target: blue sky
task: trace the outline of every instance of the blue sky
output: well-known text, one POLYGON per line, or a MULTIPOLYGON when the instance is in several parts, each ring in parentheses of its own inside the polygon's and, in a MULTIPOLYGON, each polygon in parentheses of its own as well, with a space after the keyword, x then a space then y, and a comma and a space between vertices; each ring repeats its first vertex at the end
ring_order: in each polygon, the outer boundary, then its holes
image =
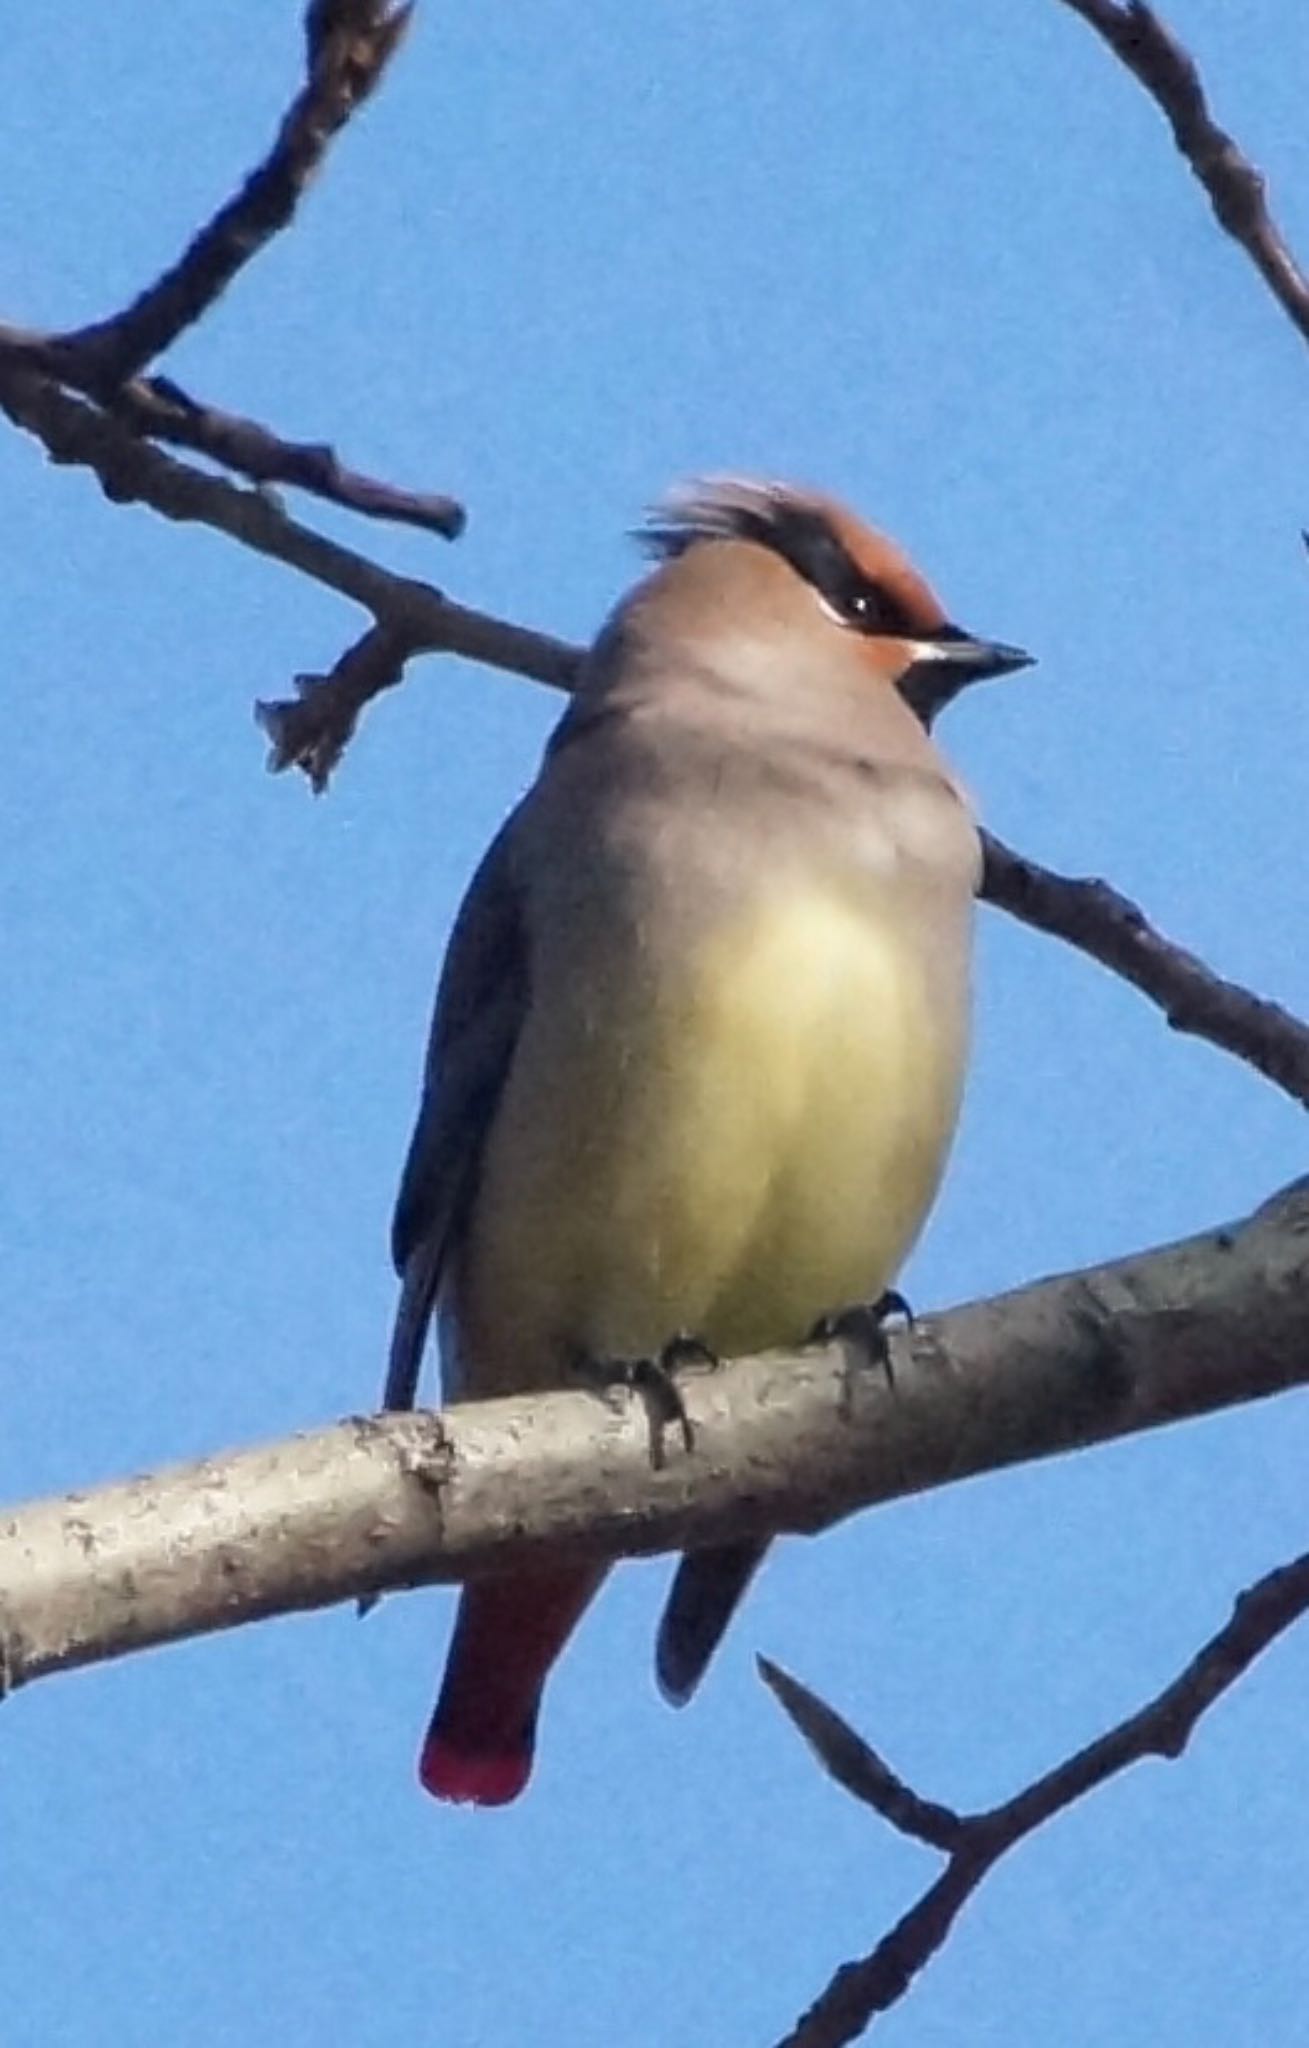
MULTIPOLYGON (((166 365, 195 391, 404 483, 462 494, 472 518, 458 547, 303 507, 304 516, 470 602, 582 639, 637 568, 626 533, 651 495, 684 473, 732 466, 825 484, 906 540, 962 621, 1038 653, 1040 668, 965 700, 943 735, 995 831, 1051 864, 1107 874, 1224 971, 1309 1009, 1303 902, 1306 393, 1305 349, 1212 221, 1153 107, 1056 0, 837 4, 508 0, 493 12, 420 6, 409 47, 284 236, 166 365)), ((934 1866, 824 1782, 752 1672, 758 1647, 828 1696, 926 1793, 969 1806, 999 1797, 1147 1696, 1224 1617, 1235 1589, 1304 1544, 1305 1407, 1295 1398, 901 1504, 776 1554, 694 1709, 667 1713, 649 1677, 663 1563, 619 1573, 555 1680, 531 1796, 499 1816, 439 1810, 411 1778, 451 1603, 438 1592, 256 1628, 42 1684, 7 1705, 0 1754, 0 1991, 13 2044, 435 2044, 767 2042, 908 1903, 934 1866)), ((318 1423, 374 1399, 393 1292, 385 1242, 437 964, 453 909, 486 838, 529 779, 558 702, 518 680, 432 660, 370 715, 327 800, 265 775, 250 704, 336 657, 360 621, 330 596, 213 536, 118 509, 11 434, 0 438, 8 721, 0 755, 3 1121, 0 1280, 8 1310, 0 1495, 31 1496, 318 1423)), ((889 2043, 1229 2044, 1302 2038, 1306 1637, 1286 1640, 1207 1724, 1183 1765, 1139 1770, 1055 1824, 992 1879, 914 1995, 880 2030, 889 2043)), ((1300 1114, 1231 1061, 1170 1035, 1141 1000, 1073 953, 984 913, 974 1074, 952 1175, 905 1286, 921 1308, 978 1295, 1235 1217, 1303 1166, 1300 1114)), ((5 315, 57 327, 108 311, 156 272, 263 148, 298 72, 295 8, 70 4, 8 23, 0 182, 5 315)), ((1302 251, 1309 250, 1308 18, 1271 0, 1178 0, 1174 17, 1302 251)))

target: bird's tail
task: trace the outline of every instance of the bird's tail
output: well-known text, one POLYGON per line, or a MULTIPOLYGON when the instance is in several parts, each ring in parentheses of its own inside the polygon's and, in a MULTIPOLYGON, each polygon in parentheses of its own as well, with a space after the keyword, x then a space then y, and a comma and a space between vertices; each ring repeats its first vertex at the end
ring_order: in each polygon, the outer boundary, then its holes
POLYGON ((425 1789, 439 1799, 486 1805, 504 1805, 518 1796, 530 1777, 539 1709, 547 1676, 607 1571, 603 1563, 472 1581, 463 1590, 439 1699, 422 1747, 418 1774, 425 1789))
POLYGON ((679 1564, 659 1628, 656 1652, 656 1675, 661 1692, 672 1705, 684 1705, 697 1687, 733 1613, 765 1555, 766 1542, 744 1542, 688 1552, 679 1564))

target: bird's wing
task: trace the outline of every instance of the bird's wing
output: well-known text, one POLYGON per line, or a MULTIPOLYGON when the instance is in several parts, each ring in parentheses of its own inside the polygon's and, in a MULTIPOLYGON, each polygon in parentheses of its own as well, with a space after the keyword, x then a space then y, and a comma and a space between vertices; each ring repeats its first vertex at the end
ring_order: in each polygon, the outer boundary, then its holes
POLYGON ((473 1196, 482 1149, 512 1058, 529 1000, 528 963, 522 897, 514 872, 512 817, 488 849, 456 918, 439 985, 428 1047, 421 1106, 405 1164, 392 1227, 392 1253, 401 1281, 383 1399, 388 1409, 413 1407, 426 1336, 452 1249, 456 1246, 473 1196))

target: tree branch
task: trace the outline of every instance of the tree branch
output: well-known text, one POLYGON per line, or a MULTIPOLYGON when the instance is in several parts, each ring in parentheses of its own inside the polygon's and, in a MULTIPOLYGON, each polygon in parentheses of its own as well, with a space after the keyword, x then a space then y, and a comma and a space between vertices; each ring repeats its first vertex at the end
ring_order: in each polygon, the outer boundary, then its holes
POLYGON ((347 468, 328 444, 287 441, 258 422, 197 401, 171 379, 137 374, 207 311, 239 270, 293 217, 300 198, 332 139, 376 87, 407 26, 413 3, 393 7, 390 0, 312 0, 306 15, 306 83, 288 110, 271 151, 234 196, 193 239, 180 260, 115 316, 65 335, 35 333, 0 322, 0 357, 17 369, 37 370, 57 384, 92 399, 137 435, 192 449, 257 483, 291 484, 364 516, 410 525, 454 539, 466 524, 463 507, 448 494, 410 492, 347 468))
POLYGON ((985 832, 983 897, 1035 929, 1061 937, 1133 985, 1162 1010, 1171 1028, 1232 1052, 1309 1108, 1309 1028, 1284 1007, 1216 974, 1197 957, 1163 936, 1135 903, 1102 880, 1063 877, 1024 858, 985 832))
POLYGON ((1153 1756, 1175 1761, 1183 1754, 1200 1719, 1247 1671, 1260 1655, 1309 1609, 1309 1553, 1271 1571, 1238 1597, 1231 1620, 1206 1643, 1181 1673, 1146 1705, 995 1808, 965 1817, 927 1801, 911 1790, 832 1708, 767 1659, 759 1659, 761 1674, 828 1772, 900 1831, 947 1853, 946 1869, 868 1956, 839 1968, 824 1992, 777 2048, 842 2048, 906 1994, 913 1980, 946 1940, 961 1909, 999 1859, 1043 1824, 1137 1762, 1153 1756))
POLYGON ((682 1389, 697 1439, 692 1454, 651 1458, 652 1418, 625 1396, 615 1406, 584 1390, 457 1406, 442 1413, 355 1419, 307 1436, 14 1511, 0 1523, 0 1670, 9 1686, 161 1642, 398 1587, 520 1567, 545 1551, 612 1556, 652 1552, 764 1532, 812 1532, 870 1504, 1281 1391, 1309 1380, 1309 1178, 1283 1191, 1238 1226, 926 1319, 895 1338, 895 1383, 844 1344, 760 1357, 685 1378, 682 1389))
POLYGON ((386 626, 374 625, 340 657, 328 674, 304 674, 296 676, 297 699, 255 703, 256 718, 271 740, 267 767, 276 774, 294 765, 306 774, 316 795, 323 793, 365 705, 381 691, 400 683, 411 648, 404 637, 386 626))
POLYGON ((832 1779, 863 1803, 869 1805, 905 1836, 952 1855, 959 1846, 965 1823, 954 1810, 919 1796, 833 1708, 762 1654, 756 1658, 759 1673, 832 1779))
POLYGON ((392 8, 388 0, 313 0, 306 14, 306 80, 284 117, 272 147, 239 189, 197 234, 179 259, 117 315, 53 339, 50 345, 64 379, 106 397, 166 350, 214 304, 238 272, 293 218, 301 197, 333 138, 376 87, 407 26, 412 3, 392 8))
POLYGON ((1158 15, 1140 0, 1063 0, 1063 4, 1089 24, 1146 89, 1169 121, 1177 147, 1206 192, 1220 225, 1245 251, 1302 338, 1309 342, 1309 284, 1268 208, 1265 180, 1231 136, 1213 120, 1196 63, 1158 15))
POLYGON ((429 531, 453 541, 466 526, 466 512, 458 500, 445 493, 411 491, 346 467, 329 444, 288 441, 261 423, 196 400, 170 378, 137 379, 116 391, 107 409, 135 433, 162 443, 190 448, 256 483, 294 486, 361 516, 429 531))
POLYGON ((135 378, 117 387, 107 399, 99 395, 95 376, 60 356, 54 338, 0 322, 0 366, 38 373, 55 384, 94 399, 98 408, 136 436, 191 449, 256 483, 293 485, 361 516, 413 526, 455 540, 463 530, 467 518, 462 504, 448 494, 410 491, 345 467, 329 444, 288 441, 258 421, 197 401, 173 380, 163 377, 135 378))
POLYGON ((55 382, 0 354, 0 406, 14 423, 40 440, 54 462, 90 468, 111 502, 142 502, 172 521, 201 524, 299 572, 362 607, 415 651, 446 651, 563 687, 575 668, 577 651, 549 637, 456 605, 431 585, 396 575, 353 550, 328 539, 289 517, 271 491, 245 489, 172 458, 133 435, 110 413, 59 388, 55 382))

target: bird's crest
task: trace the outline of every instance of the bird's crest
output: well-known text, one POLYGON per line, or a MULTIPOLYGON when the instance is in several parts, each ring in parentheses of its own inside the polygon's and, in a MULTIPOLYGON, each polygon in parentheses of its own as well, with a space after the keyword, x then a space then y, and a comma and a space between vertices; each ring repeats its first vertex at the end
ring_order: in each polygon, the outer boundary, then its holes
POLYGON ((646 551, 661 561, 673 560, 698 543, 713 540, 744 540, 773 550, 809 583, 841 622, 865 633, 915 638, 938 632, 946 617, 934 593, 895 544, 823 494, 780 482, 723 476, 695 480, 676 487, 655 505, 637 537, 646 551))

